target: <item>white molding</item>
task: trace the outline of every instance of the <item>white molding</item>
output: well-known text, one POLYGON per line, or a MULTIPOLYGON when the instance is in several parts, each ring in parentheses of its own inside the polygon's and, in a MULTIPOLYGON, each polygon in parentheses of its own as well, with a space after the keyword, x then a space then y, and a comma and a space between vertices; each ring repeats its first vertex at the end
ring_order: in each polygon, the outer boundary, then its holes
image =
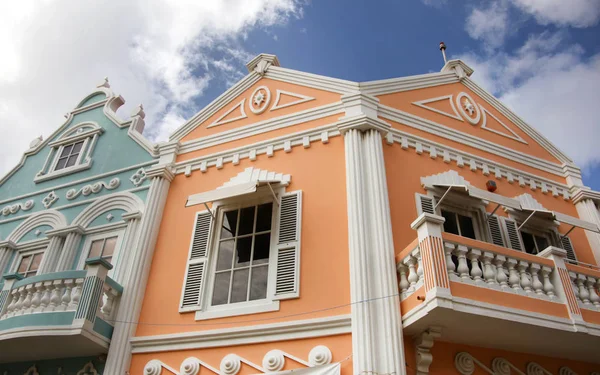
POLYGON ((345 94, 356 93, 359 89, 359 83, 352 81, 345 80, 319 75, 285 68, 277 66, 271 66, 265 74, 265 78, 268 78, 293 84, 341 94, 345 94))
POLYGON ((429 110, 448 117, 461 121, 464 121, 458 112, 454 103, 453 99, 453 95, 443 95, 445 96, 436 97, 428 99, 417 101, 412 103, 412 104, 427 110, 429 110), (425 105, 431 103, 440 101, 442 100, 448 100, 454 113, 452 114, 442 111, 433 107, 425 105))
POLYGON ((517 134, 489 111, 480 104, 479 105, 482 112, 483 121, 481 127, 481 128, 499 135, 503 136, 507 138, 512 139, 525 144, 528 144, 524 139, 517 134), (487 125, 487 117, 488 115, 494 119, 504 128, 513 135, 512 137, 507 134, 494 129, 488 128, 487 125))
POLYGON ((300 104, 310 101, 314 100, 316 98, 305 95, 277 89, 276 94, 276 98, 273 105, 270 109, 270 111, 274 111, 278 109, 284 108, 300 104), (279 105, 281 98, 282 94, 294 97, 300 99, 293 102, 287 103, 288 104, 279 105))
POLYGON ((243 98, 238 104, 234 106, 229 110, 213 122, 207 126, 207 129, 215 126, 222 125, 246 118, 248 117, 245 112, 245 98, 243 98), (222 120, 238 108, 240 108, 240 115, 234 118, 223 121, 222 120))
POLYGON ((67 222, 64 215, 53 209, 51 210, 47 210, 35 213, 24 221, 11 232, 6 238, 7 241, 12 241, 16 243, 28 232, 34 228, 43 225, 47 225, 52 227, 52 229, 58 229, 66 226, 67 222))
POLYGON ((376 96, 431 87, 443 85, 460 82, 460 81, 454 72, 447 72, 445 73, 432 73, 396 78, 363 82, 359 83, 360 91, 364 93, 376 96))
POLYGON ((351 316, 347 314, 320 318, 301 320, 295 320, 275 323, 261 324, 239 327, 210 330, 151 336, 139 336, 131 338, 132 353, 144 353, 207 348, 281 341, 320 337, 351 333, 351 316))
MULTIPOLYGON (((195 320, 198 321, 220 318, 255 314, 269 312, 280 311, 280 301, 271 301, 267 295, 267 299, 263 300, 253 301, 249 304, 243 303, 224 305, 217 307, 210 306, 208 309, 199 310, 195 312, 195 320)), ((212 277, 214 282, 214 270, 211 270, 211 275, 206 275, 212 277)), ((270 280, 272 285, 275 280, 274 280, 270 280)), ((272 268, 270 264, 268 268, 272 268)), ((207 295, 207 292, 202 294, 207 295)))
POLYGON ((271 93, 268 87, 266 86, 259 86, 252 93, 248 102, 249 108, 251 112, 257 115, 261 114, 266 111, 270 103, 271 99, 271 93), (254 107, 253 102, 255 97, 259 92, 260 90, 264 90, 266 93, 266 98, 262 98, 264 99, 264 103, 261 103, 262 107, 260 106, 257 108, 254 107))

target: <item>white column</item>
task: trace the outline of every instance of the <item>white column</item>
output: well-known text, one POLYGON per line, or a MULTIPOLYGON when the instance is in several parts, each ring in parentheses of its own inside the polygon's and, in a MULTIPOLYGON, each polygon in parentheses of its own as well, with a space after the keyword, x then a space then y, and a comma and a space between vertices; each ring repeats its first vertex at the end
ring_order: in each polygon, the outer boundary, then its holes
POLYGON ((77 226, 73 226, 65 229, 63 231, 65 234, 64 243, 61 250, 56 263, 55 270, 56 272, 68 270, 72 268, 73 262, 81 240, 83 231, 81 227, 77 226))
MULTIPOLYGON (((600 214, 593 200, 585 197, 579 200, 576 200, 576 208, 581 219, 594 223, 600 227, 600 214)), ((591 247, 597 264, 600 265, 600 234, 595 232, 585 231, 587 237, 591 247)))
POLYGON ((55 272, 55 267, 58 259, 62 250, 64 239, 61 235, 52 235, 50 239, 48 246, 45 252, 39 267, 37 273, 40 274, 55 272))
POLYGON ((120 265, 119 268, 128 270, 117 280, 124 287, 123 294, 120 301, 116 317, 115 329, 112 337, 104 372, 108 374, 125 374, 128 370, 131 359, 131 352, 130 339, 133 335, 137 326, 134 322, 138 320, 152 258, 162 216, 163 209, 170 183, 174 176, 168 165, 150 168, 146 173, 151 180, 151 185, 148 193, 145 210, 139 224, 137 219, 131 221, 130 225, 140 226, 137 234, 132 232, 128 233, 128 243, 132 243, 131 252, 126 262, 120 265))
POLYGON ((3 241, 1 242, 0 243, 0 277, 4 274, 5 268, 7 265, 16 246, 15 242, 9 241, 3 241))

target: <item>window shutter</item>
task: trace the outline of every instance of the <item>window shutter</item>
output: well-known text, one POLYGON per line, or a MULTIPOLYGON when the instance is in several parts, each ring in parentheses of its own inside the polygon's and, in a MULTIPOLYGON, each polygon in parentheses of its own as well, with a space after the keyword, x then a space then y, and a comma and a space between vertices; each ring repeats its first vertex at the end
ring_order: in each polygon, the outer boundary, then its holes
POLYGON ((278 300, 291 298, 295 298, 299 296, 299 272, 300 250, 301 207, 301 191, 287 193, 282 195, 279 210, 279 227, 277 250, 277 258, 275 292, 274 299, 278 300))
POLYGON ((504 247, 505 245, 502 235, 502 231, 500 225, 499 218, 495 215, 488 214, 488 222, 487 220, 489 230, 491 235, 491 239, 493 244, 504 247))
POLYGON ((519 234, 517 225, 515 221, 511 219, 505 218, 503 219, 509 244, 512 249, 516 250, 523 251, 523 247, 522 247, 519 234))
POLYGON ((561 236, 561 244, 563 249, 566 250, 567 254, 567 259, 573 262, 577 262, 577 261, 572 243, 569 237, 567 236, 561 236))
POLYGON ((425 195, 419 194, 417 194, 417 210, 419 215, 423 213, 426 213, 435 214, 434 202, 433 198, 425 195))
POLYGON ((202 291, 203 281, 206 272, 208 248, 212 222, 212 214, 208 211, 204 211, 197 214, 190 249, 190 256, 188 262, 182 294, 181 305, 182 309, 192 308, 197 309, 200 305, 202 291))

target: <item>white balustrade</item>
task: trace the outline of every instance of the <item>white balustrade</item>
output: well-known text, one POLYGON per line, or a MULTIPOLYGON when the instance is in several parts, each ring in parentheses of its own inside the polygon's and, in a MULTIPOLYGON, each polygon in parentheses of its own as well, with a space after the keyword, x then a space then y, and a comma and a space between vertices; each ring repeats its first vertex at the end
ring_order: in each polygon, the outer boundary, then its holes
POLYGON ((397 263, 397 267, 399 282, 399 288, 401 295, 401 300, 407 297, 422 286, 424 281, 423 276, 422 260, 419 248, 417 247, 407 256, 399 262, 397 263))
POLYGON ((571 279, 573 290, 579 305, 584 308, 591 309, 600 310, 600 298, 599 294, 600 286, 600 279, 592 276, 574 272, 568 272, 571 279))
MULTIPOLYGON (((513 257, 450 242, 445 242, 445 250, 448 273, 451 280, 461 282, 468 283, 483 287, 545 299, 556 299, 555 288, 550 279, 553 268, 542 263, 526 261, 517 256, 513 257), (453 263, 452 268, 449 262, 453 263)), ((583 284, 587 286, 587 279, 583 284)))

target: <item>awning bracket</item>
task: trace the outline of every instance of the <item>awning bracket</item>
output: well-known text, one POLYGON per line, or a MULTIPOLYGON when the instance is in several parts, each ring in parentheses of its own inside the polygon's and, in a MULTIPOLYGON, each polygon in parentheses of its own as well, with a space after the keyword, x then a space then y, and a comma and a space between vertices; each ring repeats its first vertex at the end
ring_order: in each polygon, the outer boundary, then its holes
POLYGON ((213 220, 216 220, 215 216, 211 209, 208 206, 206 202, 203 203, 203 204, 206 209, 210 214, 212 216, 213 220))
POLYGON ((279 200, 272 187, 270 182, 268 183, 267 184, 273 196, 275 203, 276 201, 277 206, 279 206, 280 205, 279 200))
POLYGON ((577 226, 573 226, 563 235, 561 235, 561 239, 568 236, 576 227, 577 226))
POLYGON ((450 191, 454 186, 449 186, 445 193, 442 196, 438 201, 435 206, 434 209, 436 209, 441 203, 450 191))
POLYGON ((518 231, 520 231, 523 226, 525 226, 526 223, 534 216, 537 211, 533 210, 532 212, 522 224, 518 227, 518 231))
POLYGON ((494 209, 489 215, 488 214, 485 221, 486 223, 488 222, 490 217, 493 216, 498 209, 501 205, 502 204, 498 204, 494 209))

